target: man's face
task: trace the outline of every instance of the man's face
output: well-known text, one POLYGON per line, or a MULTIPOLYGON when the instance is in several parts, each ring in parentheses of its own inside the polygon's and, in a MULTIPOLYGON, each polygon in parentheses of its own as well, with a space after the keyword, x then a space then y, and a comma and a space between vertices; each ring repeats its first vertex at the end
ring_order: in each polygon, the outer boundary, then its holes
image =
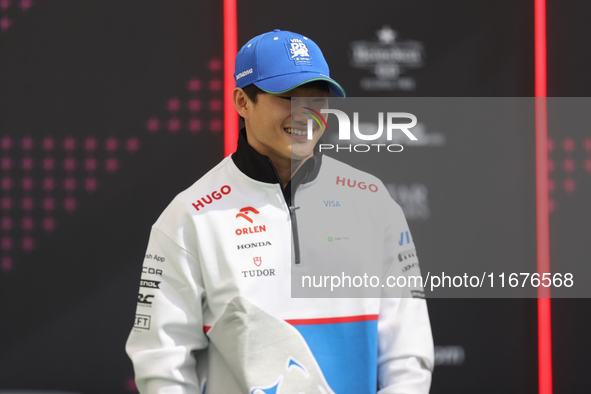
POLYGON ((307 140, 307 122, 310 117, 303 112, 311 112, 303 107, 311 108, 317 111, 328 106, 328 92, 303 87, 299 87, 283 94, 276 95, 265 93, 259 94, 255 106, 251 103, 248 115, 245 119, 248 141, 251 146, 260 153, 269 157, 276 166, 290 165, 292 159, 297 162, 312 156, 314 147, 325 130, 319 126, 317 122, 313 121, 313 139, 307 140))

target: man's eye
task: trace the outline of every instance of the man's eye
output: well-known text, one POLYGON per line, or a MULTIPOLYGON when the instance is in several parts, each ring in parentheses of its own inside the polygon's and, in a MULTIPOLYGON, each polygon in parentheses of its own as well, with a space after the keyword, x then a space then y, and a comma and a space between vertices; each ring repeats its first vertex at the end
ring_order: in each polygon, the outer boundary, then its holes
POLYGON ((278 96, 281 98, 287 100, 291 100, 291 97, 289 96, 278 96))

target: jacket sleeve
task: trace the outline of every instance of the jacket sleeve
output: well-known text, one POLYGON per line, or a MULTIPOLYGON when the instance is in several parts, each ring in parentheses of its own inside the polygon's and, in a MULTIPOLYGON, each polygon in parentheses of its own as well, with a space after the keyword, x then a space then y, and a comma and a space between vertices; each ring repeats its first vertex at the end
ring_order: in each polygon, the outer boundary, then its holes
POLYGON ((203 331, 202 306, 204 299, 204 288, 197 261, 191 254, 163 232, 153 227, 143 265, 135 323, 127 341, 126 350, 134 365, 136 384, 141 394, 196 394, 202 392, 202 384, 197 377, 195 361, 192 352, 207 347, 208 340, 203 331))
POLYGON ((403 277, 407 285, 401 288, 390 288, 385 293, 386 297, 382 297, 378 325, 378 372, 379 394, 425 394, 429 392, 434 362, 434 349, 430 323, 422 286, 410 279, 421 275, 415 248, 404 214, 398 205, 395 204, 393 222, 387 231, 385 246, 386 270, 387 276, 403 277), (408 285, 412 281, 412 285, 408 285))

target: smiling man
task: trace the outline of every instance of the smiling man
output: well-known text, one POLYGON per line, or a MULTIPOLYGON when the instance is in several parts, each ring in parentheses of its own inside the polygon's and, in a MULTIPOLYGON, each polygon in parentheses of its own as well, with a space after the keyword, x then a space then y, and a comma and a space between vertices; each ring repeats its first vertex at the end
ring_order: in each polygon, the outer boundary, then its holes
POLYGON ((426 304, 420 288, 401 288, 382 298, 292 298, 292 278, 311 268, 336 264, 376 264, 386 275, 401 275, 405 266, 420 275, 416 254, 403 213, 377 178, 322 155, 316 150, 324 129, 317 124, 308 140, 306 111, 327 108, 329 90, 344 98, 344 89, 329 76, 329 68, 318 46, 310 39, 297 33, 275 30, 256 37, 245 44, 236 57, 234 104, 246 127, 240 131, 237 151, 176 197, 153 226, 145 259, 134 326, 127 343, 127 351, 134 364, 137 385, 141 393, 255 393, 428 393, 433 365, 433 344, 426 304), (326 237, 338 231, 348 236, 326 237))
POLYGON ((262 155, 268 156, 276 169, 284 187, 303 163, 313 155, 313 150, 324 131, 316 124, 312 139, 308 139, 307 132, 307 122, 308 116, 304 115, 303 108, 310 108, 318 110, 327 107, 328 85, 326 81, 318 80, 279 94, 267 94, 255 85, 250 85, 246 89, 236 88, 234 92, 234 101, 238 112, 244 120, 249 145, 262 155))

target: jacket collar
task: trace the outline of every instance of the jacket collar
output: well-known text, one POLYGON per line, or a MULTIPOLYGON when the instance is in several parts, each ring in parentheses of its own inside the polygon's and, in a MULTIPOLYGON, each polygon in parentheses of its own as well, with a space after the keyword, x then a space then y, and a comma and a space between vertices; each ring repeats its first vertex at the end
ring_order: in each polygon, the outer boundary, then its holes
MULTIPOLYGON (((241 128, 239 135, 238 144, 236 152, 232 154, 231 158, 240 171, 249 177, 260 182, 281 184, 279 177, 273 164, 269 157, 261 154, 251 147, 248 142, 245 128, 241 128)), ((319 172, 322 161, 322 154, 318 149, 318 144, 314 149, 315 153, 313 157, 307 160, 296 173, 286 188, 287 190, 292 184, 296 185, 309 182, 315 179, 319 172)))

